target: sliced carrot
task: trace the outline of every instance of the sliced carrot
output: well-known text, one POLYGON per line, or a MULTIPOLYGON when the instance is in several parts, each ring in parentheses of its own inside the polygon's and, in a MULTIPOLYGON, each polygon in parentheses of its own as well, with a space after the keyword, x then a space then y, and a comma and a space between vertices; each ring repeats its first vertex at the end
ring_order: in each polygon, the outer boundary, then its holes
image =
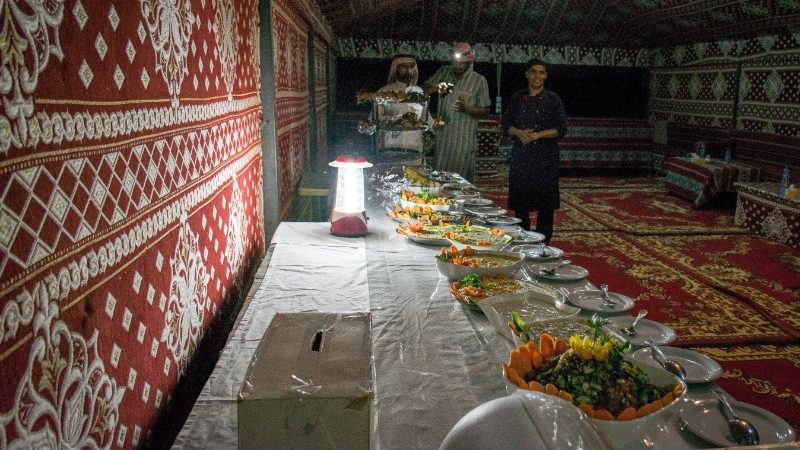
POLYGON ((568 344, 567 343, 564 339, 560 338, 558 338, 555 342, 554 351, 555 351, 554 355, 560 355, 564 353, 568 348, 568 344))
POLYGON ((666 406, 671 403, 674 399, 674 395, 672 392, 668 392, 661 398, 662 406, 666 406))
POLYGON ((521 372, 520 372, 522 376, 531 372, 532 368, 530 353, 527 345, 523 345, 518 348, 520 352, 521 362, 521 372))
POLYGON ((636 412, 636 417, 643 417, 648 415, 654 412, 658 409, 660 409, 660 402, 658 408, 656 408, 656 406, 653 402, 640 406, 636 412))
POLYGON ((511 351, 510 362, 510 367, 515 370, 518 374, 522 374, 522 357, 519 349, 515 349, 511 351))
POLYGON ((578 406, 580 410, 581 410, 587 415, 592 418, 596 417, 595 416, 595 412, 594 409, 588 404, 584 403, 578 406))
POLYGON ((519 332, 510 320, 507 324, 508 326, 515 335, 519 336, 520 333, 519 332))
POLYGON ((684 390, 683 385, 679 384, 677 384, 673 389, 673 391, 672 392, 675 397, 675 398, 679 397, 683 394, 684 390))
POLYGON ((614 416, 611 413, 611 412, 604 408, 594 409, 595 416, 593 416, 597 419, 604 420, 614 420, 614 416))
POLYGON ((554 384, 550 383, 548 383, 545 387, 545 392, 552 395, 556 395, 559 391, 559 390, 554 384))
POLYGON ((554 356, 555 347, 555 343, 552 336, 547 333, 543 333, 540 337, 540 351, 544 359, 548 360, 554 356))
POLYGON ((637 416, 637 409, 633 407, 628 407, 619 414, 616 418, 617 421, 625 421, 635 419, 637 416))
POLYGON ((539 392, 543 392, 545 391, 545 387, 540 383, 535 380, 531 380, 528 384, 528 389, 539 392))
POLYGON ((532 364, 532 367, 538 368, 542 366, 544 362, 544 358, 539 350, 533 342, 534 341, 529 341, 527 345, 528 346, 532 364))
POLYGON ((557 394, 557 396, 571 403, 572 403, 573 399, 572 395, 566 391, 560 390, 557 394))

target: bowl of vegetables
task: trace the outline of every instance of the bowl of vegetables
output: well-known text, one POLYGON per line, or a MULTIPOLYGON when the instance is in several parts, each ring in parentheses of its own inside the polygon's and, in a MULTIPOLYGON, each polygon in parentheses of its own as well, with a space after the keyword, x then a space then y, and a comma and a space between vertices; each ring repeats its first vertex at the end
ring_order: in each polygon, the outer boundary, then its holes
POLYGON ((455 281, 473 273, 481 277, 496 277, 501 273, 510 279, 520 268, 524 260, 524 255, 520 253, 491 250, 475 250, 468 246, 461 250, 451 244, 450 249, 442 248, 440 254, 435 257, 439 273, 451 280, 455 281))
POLYGON ((525 335, 519 335, 524 344, 512 350, 509 364, 503 364, 504 377, 510 389, 525 389, 543 392, 559 397, 571 403, 585 413, 603 432, 616 441, 638 438, 633 430, 646 430, 669 415, 684 397, 686 390, 685 383, 665 370, 645 365, 624 355, 629 343, 620 344, 602 330, 602 321, 596 316, 587 322, 592 332, 586 336, 573 335, 566 339, 554 339, 544 332, 537 340, 525 335))

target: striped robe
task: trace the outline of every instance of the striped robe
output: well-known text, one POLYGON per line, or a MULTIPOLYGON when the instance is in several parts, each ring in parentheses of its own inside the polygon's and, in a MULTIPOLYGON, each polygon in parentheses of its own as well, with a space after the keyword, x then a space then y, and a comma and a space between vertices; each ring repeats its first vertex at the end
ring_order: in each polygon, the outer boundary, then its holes
POLYGON ((456 80, 452 66, 441 67, 426 83, 426 87, 443 82, 454 83, 453 91, 444 97, 438 114, 443 117, 445 124, 436 134, 436 169, 442 171, 455 172, 460 174, 470 181, 474 181, 474 161, 478 146, 477 141, 477 134, 478 119, 464 113, 458 112, 453 109, 453 103, 460 98, 467 105, 480 108, 487 108, 491 105, 487 81, 483 76, 473 71, 471 65, 461 78, 456 80))

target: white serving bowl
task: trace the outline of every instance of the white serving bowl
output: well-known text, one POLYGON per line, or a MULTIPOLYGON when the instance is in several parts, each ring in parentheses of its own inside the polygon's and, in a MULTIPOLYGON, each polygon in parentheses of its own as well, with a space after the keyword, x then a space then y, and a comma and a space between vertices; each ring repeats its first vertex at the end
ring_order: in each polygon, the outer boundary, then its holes
POLYGON ((495 277, 502 273, 510 278, 519 270, 523 263, 524 259, 524 255, 520 253, 498 251, 494 250, 475 250, 475 256, 486 255, 497 255, 509 257, 516 259, 517 261, 507 266, 497 267, 483 267, 475 268, 467 266, 455 265, 448 261, 443 261, 437 258, 436 261, 438 271, 442 275, 453 281, 459 280, 463 277, 474 273, 482 277, 486 276, 491 277, 495 277))
MULTIPOLYGON (((666 406, 643 417, 625 421, 589 419, 615 448, 647 448, 647 442, 653 441, 659 435, 663 433, 665 428, 672 427, 671 420, 672 416, 677 413, 685 402, 687 391, 687 385, 671 373, 663 369, 647 365, 625 355, 626 360, 636 367, 640 368, 648 377, 650 383, 660 386, 682 384, 683 393, 666 406)), ((521 388, 504 377, 507 391, 511 393, 521 388)))

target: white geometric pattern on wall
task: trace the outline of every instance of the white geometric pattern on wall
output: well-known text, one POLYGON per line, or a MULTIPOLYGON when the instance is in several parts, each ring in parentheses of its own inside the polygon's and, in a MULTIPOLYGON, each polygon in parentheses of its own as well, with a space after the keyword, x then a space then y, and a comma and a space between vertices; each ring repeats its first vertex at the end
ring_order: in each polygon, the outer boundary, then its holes
MULTIPOLYGON (((17 0, 4 0, 0 5, 2 13, 2 44, 0 48, 0 91, 5 109, 5 115, 0 115, 0 136, 6 136, 0 139, 0 154, 6 153, 11 145, 21 147, 27 145, 28 137, 27 118, 34 113, 34 103, 32 95, 38 85, 39 75, 47 68, 51 54, 60 60, 65 57, 60 44, 59 31, 64 15, 65 0, 56 0, 45 2, 36 2, 17 0)), ((80 0, 75 7, 80 8, 80 0)))

